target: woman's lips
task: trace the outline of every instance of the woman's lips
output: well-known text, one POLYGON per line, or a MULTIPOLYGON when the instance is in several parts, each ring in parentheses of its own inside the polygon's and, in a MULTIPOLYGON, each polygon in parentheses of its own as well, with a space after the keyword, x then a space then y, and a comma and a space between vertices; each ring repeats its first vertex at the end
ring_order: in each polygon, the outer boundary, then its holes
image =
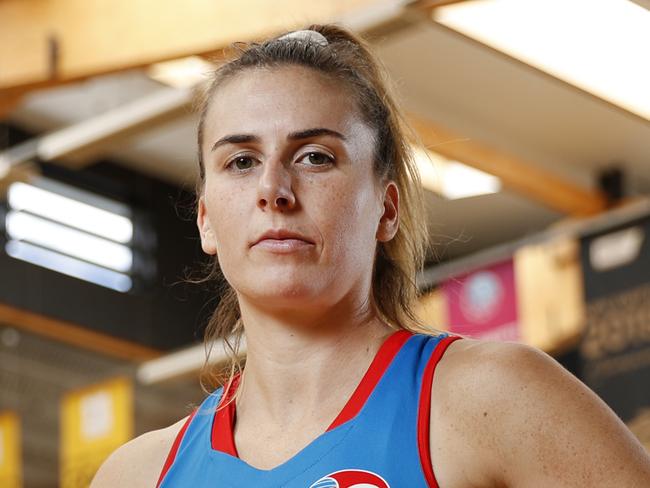
POLYGON ((292 238, 281 239, 265 238, 256 243, 253 247, 258 249, 280 254, 285 254, 307 250, 313 247, 312 243, 300 239, 292 238))

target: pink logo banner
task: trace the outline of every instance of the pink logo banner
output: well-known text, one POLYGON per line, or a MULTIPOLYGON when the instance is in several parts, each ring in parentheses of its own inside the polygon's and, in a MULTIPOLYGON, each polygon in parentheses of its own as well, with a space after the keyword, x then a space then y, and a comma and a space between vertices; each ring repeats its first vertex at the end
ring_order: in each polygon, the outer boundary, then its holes
POLYGON ((513 260, 511 259, 448 280, 444 283, 442 288, 445 295, 448 308, 448 314, 451 332, 485 340, 515 341, 519 339, 517 304, 513 260))

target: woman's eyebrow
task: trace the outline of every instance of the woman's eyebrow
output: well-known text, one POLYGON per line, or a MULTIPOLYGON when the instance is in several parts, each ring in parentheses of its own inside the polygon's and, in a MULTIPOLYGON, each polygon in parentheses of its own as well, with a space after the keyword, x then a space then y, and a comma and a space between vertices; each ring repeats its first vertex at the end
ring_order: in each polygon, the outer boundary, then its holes
POLYGON ((312 128, 304 130, 291 133, 287 136, 287 139, 292 140, 296 140, 314 137, 322 135, 327 135, 331 136, 336 137, 344 141, 346 140, 345 136, 338 132, 331 129, 323 128, 312 128))
POLYGON ((244 134, 237 134, 225 136, 216 141, 210 150, 213 151, 217 148, 222 145, 229 144, 234 144, 252 142, 260 142, 260 138, 256 136, 252 135, 244 134))
MULTIPOLYGON (((299 140, 324 135, 336 137, 344 141, 346 140, 344 135, 331 129, 325 128, 311 128, 309 129, 303 130, 290 133, 287 137, 288 140, 299 140)), ((253 142, 260 142, 260 138, 257 136, 249 134, 235 134, 233 135, 224 136, 215 142, 211 149, 213 151, 220 146, 226 144, 233 144, 253 142)))

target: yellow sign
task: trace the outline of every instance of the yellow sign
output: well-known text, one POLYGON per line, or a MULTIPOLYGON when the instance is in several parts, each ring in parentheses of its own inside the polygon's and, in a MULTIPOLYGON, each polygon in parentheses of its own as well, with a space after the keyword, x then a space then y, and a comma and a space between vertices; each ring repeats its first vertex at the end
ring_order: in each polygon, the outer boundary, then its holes
POLYGON ((515 252, 515 267, 520 324, 523 341, 550 353, 577 342, 584 329, 586 315, 583 284, 583 278, 580 260, 580 242, 570 238, 559 238, 542 243, 524 246, 515 252))
POLYGON ((0 486, 4 488, 22 488, 22 471, 20 439, 20 421, 17 415, 13 412, 0 412, 0 486))
POLYGON ((63 397, 61 411, 60 488, 87 488, 97 470, 110 453, 130 439, 133 434, 133 389, 131 381, 125 378, 119 378, 68 393, 63 397))

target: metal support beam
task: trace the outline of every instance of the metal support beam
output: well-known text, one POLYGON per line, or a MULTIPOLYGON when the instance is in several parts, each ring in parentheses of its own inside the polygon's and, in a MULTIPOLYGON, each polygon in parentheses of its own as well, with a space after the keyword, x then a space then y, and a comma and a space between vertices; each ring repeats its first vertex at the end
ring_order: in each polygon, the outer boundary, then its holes
POLYGON ((100 115, 46 135, 34 138, 12 147, 0 153, 0 182, 5 178, 12 180, 19 168, 35 160, 48 161, 58 159, 132 131, 174 114, 190 105, 194 96, 194 91, 190 88, 175 89, 165 88, 100 115))
MULTIPOLYGON (((179 377, 198 373, 204 365, 206 361, 206 349, 203 343, 195 346, 189 347, 142 363, 138 368, 136 375, 139 382, 147 385, 159 383, 179 377)), ((210 354, 210 364, 217 364, 226 362, 230 357, 226 354, 226 346, 223 340, 213 342, 210 354)), ((242 338, 239 349, 239 357, 244 358, 246 351, 246 344, 244 339, 242 338)))

